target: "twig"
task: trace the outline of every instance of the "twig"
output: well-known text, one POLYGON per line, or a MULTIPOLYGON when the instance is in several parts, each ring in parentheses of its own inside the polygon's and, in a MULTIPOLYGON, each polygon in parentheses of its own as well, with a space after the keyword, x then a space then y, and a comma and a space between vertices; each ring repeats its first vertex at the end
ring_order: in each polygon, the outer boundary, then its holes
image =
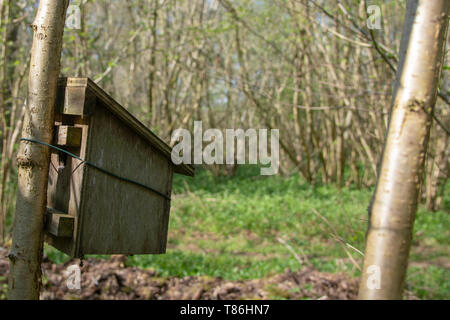
POLYGON ((114 60, 110 64, 104 72, 97 77, 95 78, 94 82, 97 84, 103 80, 112 70, 115 65, 122 59, 125 54, 128 47, 135 39, 141 31, 143 27, 139 27, 132 36, 127 43, 127 45, 123 47, 118 56, 116 56, 114 60))
POLYGON ((288 250, 294 257, 298 262, 301 265, 306 264, 310 265, 310 263, 307 257, 303 252, 302 254, 302 258, 297 254, 294 250, 285 240, 280 237, 279 237, 276 239, 288 249, 288 250), (303 258, 303 260, 301 259, 303 258))
POLYGON ((314 213, 318 216, 328 225, 331 230, 331 234, 334 239, 341 245, 349 258, 354 266, 360 271, 361 271, 361 267, 359 265, 355 260, 348 250, 347 247, 348 246, 353 249, 354 249, 363 256, 364 256, 361 251, 355 248, 349 244, 344 241, 338 234, 336 230, 332 224, 323 216, 315 209, 313 207, 313 213, 314 213))

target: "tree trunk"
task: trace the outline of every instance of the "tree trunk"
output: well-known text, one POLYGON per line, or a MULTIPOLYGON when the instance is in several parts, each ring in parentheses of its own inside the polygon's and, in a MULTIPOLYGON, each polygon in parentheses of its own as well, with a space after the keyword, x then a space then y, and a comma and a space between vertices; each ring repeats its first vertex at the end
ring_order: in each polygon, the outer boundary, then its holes
MULTIPOLYGON (((9 255, 10 263, 9 286, 9 299, 39 299, 41 273, 40 265, 42 258, 44 217, 46 202, 49 161, 49 151, 47 147, 27 142, 21 142, 18 158, 18 189, 12 247, 9 255)), ((34 33, 28 85, 28 105, 25 116, 22 134, 24 138, 39 140, 51 144, 57 87, 57 81, 60 70, 60 62, 65 16, 69 0, 41 0, 35 20, 32 26, 34 33)))
POLYGON ((427 147, 433 110, 436 101, 437 87, 442 67, 447 29, 450 3, 448 0, 409 0, 408 4, 400 53, 400 60, 387 137, 376 189, 370 211, 370 219, 363 270, 359 292, 359 299, 401 299, 406 272, 415 216, 427 147))
POLYGON ((8 34, 10 1, 0 1, 0 28, 1 32, 0 36, 1 40, 0 51, 0 114, 2 142, 2 150, 0 170, 1 177, 0 194, 0 243, 3 243, 5 239, 6 225, 6 213, 3 209, 4 198, 5 194, 7 165, 9 159, 6 159, 5 149, 6 149, 5 143, 8 135, 7 112, 7 69, 8 63, 7 59, 8 51, 8 34))

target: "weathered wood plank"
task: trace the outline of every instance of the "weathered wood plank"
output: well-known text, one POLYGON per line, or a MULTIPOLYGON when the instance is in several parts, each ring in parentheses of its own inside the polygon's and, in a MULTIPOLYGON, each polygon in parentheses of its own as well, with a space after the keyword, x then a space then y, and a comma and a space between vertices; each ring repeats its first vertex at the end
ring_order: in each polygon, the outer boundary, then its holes
POLYGON ((46 217, 46 231, 52 235, 56 237, 72 237, 74 228, 74 217, 59 211, 55 210, 51 208, 47 208, 46 217))
MULTIPOLYGON (((67 213, 75 219, 73 238, 66 238, 56 237, 48 233, 46 235, 46 240, 49 244, 71 256, 75 256, 78 238, 80 205, 83 191, 82 188, 85 166, 81 165, 81 161, 65 155, 55 150, 52 150, 47 195, 47 206, 55 209, 59 211, 67 213)), ((65 147, 65 149, 85 159, 89 133, 89 117, 82 118, 78 116, 69 116, 58 114, 55 117, 55 126, 70 125, 82 129, 81 147, 65 147)))
POLYGON ((71 147, 80 147, 81 145, 82 132, 82 128, 78 127, 63 125, 56 127, 56 137, 57 141, 56 144, 60 146, 71 147))
MULTIPOLYGON (((167 200, 159 195, 137 185, 119 180, 104 173, 89 167, 84 167, 87 171, 84 187, 87 191, 83 195, 81 211, 80 240, 78 255, 85 254, 141 254, 160 253, 164 252, 167 231, 168 211, 167 200)), ((169 191, 172 181, 170 172, 172 165, 165 156, 134 131, 123 125, 122 121, 103 106, 96 106, 95 111, 91 117, 90 139, 87 154, 87 160, 111 172, 149 186, 164 194, 170 195, 169 191)))

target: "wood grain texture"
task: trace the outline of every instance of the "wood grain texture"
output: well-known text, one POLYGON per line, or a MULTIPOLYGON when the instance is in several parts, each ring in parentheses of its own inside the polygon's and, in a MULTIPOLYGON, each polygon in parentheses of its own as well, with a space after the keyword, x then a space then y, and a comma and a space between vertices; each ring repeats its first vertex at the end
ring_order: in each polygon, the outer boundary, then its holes
POLYGON ((56 131, 57 140, 56 144, 60 146, 69 147, 80 147, 81 145, 82 129, 78 127, 63 125, 59 126, 57 126, 55 131, 56 131))
MULTIPOLYGON (((60 78, 58 82, 59 86, 65 89, 59 93, 58 98, 60 112, 67 114, 76 115, 83 117, 88 116, 95 111, 90 108, 95 108, 96 100, 100 101, 104 107, 121 120, 123 124, 154 146, 158 150, 171 162, 171 148, 110 96, 101 88, 88 78, 60 78)), ((174 172, 190 176, 193 176, 195 172, 193 166, 184 164, 174 166, 174 172)))
MULTIPOLYGON (((47 241, 56 248, 74 257, 80 257, 86 254, 154 254, 165 253, 166 247, 171 201, 141 186, 121 180, 85 164, 59 151, 52 150, 48 189, 48 206, 67 214, 74 219, 73 237, 69 238, 59 237, 47 232, 47 241)), ((69 140, 64 149, 101 168, 121 177, 149 186, 170 198, 174 171, 192 176, 194 171, 191 165, 174 166, 170 157, 171 150, 168 146, 88 78, 64 78, 59 80, 59 87, 55 123, 57 129, 54 138, 54 144, 67 143, 70 127, 75 132, 70 140, 76 140, 76 135, 81 133, 81 142, 79 146, 69 140)))
MULTIPOLYGON (((48 183, 47 200, 47 206, 56 210, 67 213, 75 218, 74 229, 74 239, 57 237, 46 232, 46 241, 56 248, 72 256, 76 256, 77 239, 78 241, 80 204, 83 190, 82 186, 86 168, 82 165, 80 160, 75 159, 52 149, 48 183)), ((55 118, 55 126, 68 125, 81 129, 81 143, 80 147, 64 148, 84 159, 86 156, 87 145, 89 140, 89 127, 90 119, 76 116, 70 116, 57 114, 55 118)), ((53 139, 57 141, 57 136, 53 139)))
POLYGON ((74 223, 74 217, 62 212, 55 210, 51 208, 47 208, 46 219, 46 231, 56 237, 62 237, 69 238, 73 237, 74 223))
MULTIPOLYGON (((131 183, 124 182, 92 168, 87 167, 84 187, 86 191, 82 200, 80 243, 77 254, 122 254, 161 253, 166 238, 167 228, 166 221, 168 213, 166 200, 157 194, 131 183)), ((171 163, 154 147, 148 144, 147 141, 124 125, 122 121, 111 113, 103 104, 99 103, 96 107, 91 119, 90 139, 87 160, 109 171, 150 186, 162 193, 169 194, 171 183, 171 163)))

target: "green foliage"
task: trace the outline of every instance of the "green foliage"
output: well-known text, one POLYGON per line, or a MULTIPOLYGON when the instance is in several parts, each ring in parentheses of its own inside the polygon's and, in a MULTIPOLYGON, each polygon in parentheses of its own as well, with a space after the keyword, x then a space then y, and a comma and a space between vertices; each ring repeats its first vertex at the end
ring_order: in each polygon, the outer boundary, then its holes
MULTIPOLYGON (((168 251, 166 255, 143 255, 133 256, 128 259, 128 265, 154 269, 160 276, 198 276, 202 275, 225 278, 231 280, 260 278, 283 272, 288 268, 293 271, 302 269, 309 263, 322 272, 344 272, 357 278, 360 274, 348 257, 342 245, 335 240, 333 231, 349 245, 363 251, 367 222, 367 207, 372 193, 371 189, 357 190, 351 187, 340 191, 333 187, 320 185, 310 186, 296 176, 286 177, 260 177, 258 167, 241 167, 235 177, 215 177, 209 171, 200 170, 194 178, 176 176, 174 182, 174 194, 170 221, 168 251), (279 239, 283 239, 304 260, 299 262, 279 239), (334 231, 316 214, 314 209, 327 219, 334 231)), ((446 258, 449 243, 448 236, 449 225, 448 214, 442 211, 431 213, 420 208, 417 216, 411 260, 412 265, 426 263, 425 266, 414 266, 409 269, 406 289, 421 298, 446 298, 450 292, 448 282, 449 271, 435 262, 446 258)), ((51 260, 60 263, 68 262, 68 257, 47 246, 46 253, 51 260)), ((363 260, 359 253, 347 247, 354 259, 360 264, 363 260)))
MULTIPOLYGON (((363 252, 367 223, 367 208, 373 189, 358 190, 352 187, 341 190, 325 185, 310 186, 297 176, 285 177, 259 177, 259 167, 240 167, 235 177, 215 177, 209 171, 199 170, 194 178, 175 176, 167 255, 139 255, 128 258, 128 265, 154 269, 160 276, 197 276, 204 275, 234 280, 260 278, 283 272, 288 268, 293 271, 300 270, 308 264, 323 272, 344 272, 353 277, 359 277, 360 273, 350 260, 342 244, 335 239, 337 235, 346 243, 363 252), (299 262, 279 239, 283 239, 297 254, 303 260, 299 262), (313 211, 317 210, 328 222, 328 224, 313 211)), ((441 211, 431 213, 420 207, 417 215, 414 239, 406 285, 406 289, 422 299, 441 299, 449 296, 449 271, 445 266, 448 254, 450 225, 447 212, 441 211)), ((49 259, 57 263, 66 263, 69 257, 47 246, 45 251, 49 259)), ((362 264, 362 257, 357 251, 345 246, 357 263, 362 264)))
POLYGON ((450 291, 450 271, 448 268, 435 266, 419 267, 411 266, 408 270, 407 281, 405 287, 406 290, 410 290, 416 295, 424 299, 448 299, 450 291))
POLYGON ((179 277, 190 276, 200 276, 205 275, 224 278, 232 280, 261 278, 269 274, 283 273, 286 268, 294 270, 298 269, 296 261, 291 260, 281 261, 277 258, 272 258, 260 260, 252 259, 251 256, 241 256, 230 253, 225 253, 218 255, 213 255, 202 253, 196 253, 177 250, 171 250, 168 255, 133 256, 128 260, 128 264, 145 268, 153 268, 159 275, 166 276, 175 276, 179 277))
MULTIPOLYGON (((367 206, 373 191, 369 189, 358 190, 352 186, 340 191, 333 187, 321 185, 311 186, 297 176, 285 177, 260 177, 258 167, 241 167, 235 177, 216 177, 207 171, 200 171, 195 178, 176 177, 174 183, 174 197, 170 225, 168 254, 161 256, 135 256, 128 262, 133 265, 153 268, 164 275, 201 275, 218 276, 231 279, 245 279, 263 277, 287 269, 296 270, 304 268, 277 238, 282 238, 301 256, 306 256, 308 261, 319 270, 327 272, 345 272, 352 276, 359 276, 359 272, 349 259, 342 245, 335 240, 332 229, 313 211, 318 211, 329 223, 346 243, 364 252, 364 242, 367 225, 367 206)), ((449 226, 448 214, 443 211, 432 213, 421 207, 417 215, 411 262, 426 261, 431 264, 437 259, 444 257, 449 244, 448 235, 449 226)), ((409 272, 407 281, 414 294, 422 298, 437 298, 448 294, 448 287, 438 285, 448 277, 448 270, 433 266, 433 268, 415 268, 413 273, 409 272), (427 294, 422 288, 428 286, 435 288, 427 294), (420 273, 427 273, 428 277, 420 277, 420 273)), ((361 263, 361 254, 347 247, 354 259, 361 263)))

